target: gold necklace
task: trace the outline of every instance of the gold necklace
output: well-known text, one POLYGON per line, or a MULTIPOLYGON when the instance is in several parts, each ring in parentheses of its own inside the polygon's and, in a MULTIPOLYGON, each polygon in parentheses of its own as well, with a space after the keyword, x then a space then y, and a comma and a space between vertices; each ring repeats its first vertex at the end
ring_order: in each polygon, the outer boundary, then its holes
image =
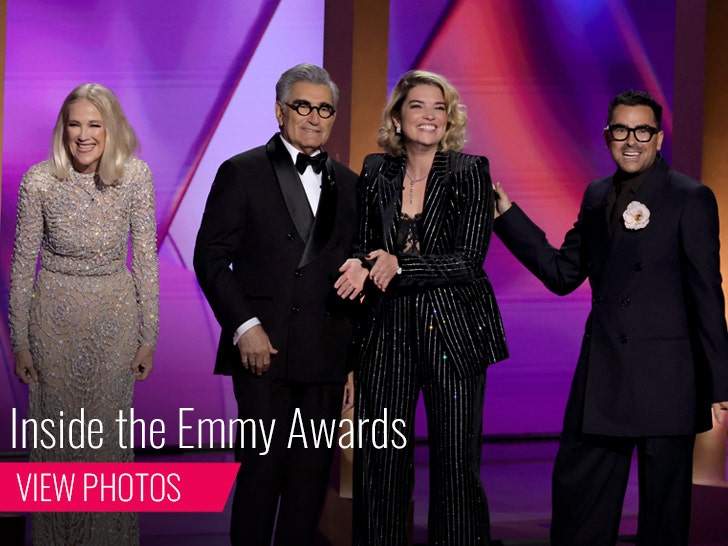
POLYGON ((407 178, 409 178, 410 182, 409 200, 409 204, 412 205, 413 203, 413 194, 415 183, 419 182, 426 179, 429 173, 425 175, 420 178, 416 179, 412 177, 407 169, 405 170, 407 178))

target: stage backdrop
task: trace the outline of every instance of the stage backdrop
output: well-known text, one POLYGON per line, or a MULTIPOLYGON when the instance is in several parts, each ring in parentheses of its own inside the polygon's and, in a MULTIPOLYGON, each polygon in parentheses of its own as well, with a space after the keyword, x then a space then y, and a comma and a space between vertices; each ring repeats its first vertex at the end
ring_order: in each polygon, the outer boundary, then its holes
MULTIPOLYGON (((63 98, 77 84, 94 80, 114 89, 142 142, 141 155, 155 174, 161 281, 161 327, 154 374, 136 388, 136 417, 165 419, 169 431, 179 422, 179 408, 190 408, 195 418, 235 417, 235 405, 229 381, 211 375, 219 329, 196 283, 190 257, 204 201, 218 165, 230 155, 265 142, 276 129, 273 111, 275 82, 282 71, 299 62, 323 63, 324 0, 259 0, 208 2, 127 0, 110 4, 88 0, 8 0, 3 137, 3 174, 0 252, 0 296, 5 324, 18 181, 29 166, 45 158, 54 121, 63 98)), ((649 89, 664 105, 665 154, 670 157, 675 0, 391 0, 389 74, 390 88, 402 72, 415 67, 441 72, 460 90, 469 115, 469 139, 466 151, 490 157, 493 176, 545 230, 556 245, 574 220, 586 182, 614 170, 602 138, 607 104, 614 95, 627 88, 649 89)), ((512 357, 489 370, 484 433, 494 435, 550 434, 557 432, 589 305, 586 288, 562 299, 550 294, 494 240, 486 264, 503 311, 512 357)), ((0 338, 4 363, 0 385, 0 450, 10 449, 11 408, 25 412, 27 392, 12 375, 12 358, 5 326, 0 338)), ((417 435, 427 434, 421 415, 417 435)))

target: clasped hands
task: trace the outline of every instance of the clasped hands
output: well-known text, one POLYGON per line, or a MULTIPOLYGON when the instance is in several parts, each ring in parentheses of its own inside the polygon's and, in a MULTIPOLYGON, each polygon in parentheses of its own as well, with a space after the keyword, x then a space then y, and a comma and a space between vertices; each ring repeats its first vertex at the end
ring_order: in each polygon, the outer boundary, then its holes
MULTIPOLYGON (((385 291, 387 287, 396 274, 399 268, 397 257, 381 249, 370 252, 366 257, 367 260, 376 260, 369 272, 358 259, 349 259, 338 269, 342 274, 334 285, 339 296, 344 299, 356 299, 362 291, 366 280, 368 276, 380 290, 385 291)), ((512 204, 501 183, 497 183, 492 186, 495 195, 494 204, 494 212, 495 218, 504 213, 510 208, 512 204)))
POLYGON ((369 253, 365 258, 375 262, 369 271, 364 267, 359 259, 352 258, 347 260, 339 269, 342 274, 336 282, 334 286, 339 296, 344 299, 356 299, 362 291, 367 278, 371 279, 378 289, 385 291, 391 281, 397 273, 399 266, 397 257, 382 249, 378 249, 369 253))

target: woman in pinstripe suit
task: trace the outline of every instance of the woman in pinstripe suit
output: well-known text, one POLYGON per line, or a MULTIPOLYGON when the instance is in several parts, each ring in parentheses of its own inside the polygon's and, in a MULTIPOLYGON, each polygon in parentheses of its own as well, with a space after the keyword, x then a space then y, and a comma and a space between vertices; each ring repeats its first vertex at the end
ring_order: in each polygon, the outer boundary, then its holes
POLYGON ((371 310, 361 324, 356 339, 356 415, 361 433, 355 458, 354 541, 356 545, 408 544, 407 520, 413 487, 414 413, 420 389, 423 394, 427 414, 430 463, 429 544, 464 545, 488 544, 489 521, 486 497, 480 479, 482 413, 487 365, 508 357, 503 326, 492 288, 483 268, 493 223, 494 197, 486 157, 462 154, 466 122, 457 92, 442 76, 424 71, 410 71, 396 84, 384 112, 377 143, 388 152, 366 157, 357 190, 360 215, 358 259, 347 260, 337 285, 341 297, 356 297, 367 282, 366 297, 371 310), (398 428, 406 434, 406 447, 392 432, 398 428))

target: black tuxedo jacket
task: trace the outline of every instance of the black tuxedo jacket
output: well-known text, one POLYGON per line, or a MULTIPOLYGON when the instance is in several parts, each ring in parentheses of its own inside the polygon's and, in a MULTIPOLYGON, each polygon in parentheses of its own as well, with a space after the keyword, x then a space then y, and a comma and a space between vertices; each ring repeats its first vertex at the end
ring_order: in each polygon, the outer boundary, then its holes
MULTIPOLYGON (((381 319, 378 312, 382 298, 394 298, 413 293, 421 293, 435 312, 432 317, 420 317, 432 325, 428 335, 441 335, 457 372, 463 377, 482 373, 487 365, 505 359, 508 354, 502 321, 492 288, 483 267, 492 232, 493 218, 493 191, 486 158, 458 153, 443 153, 437 152, 427 184, 420 237, 420 255, 399 254, 396 248, 397 218, 400 213, 406 158, 380 154, 367 155, 359 182, 358 195, 360 222, 358 237, 358 255, 362 256, 373 250, 382 249, 397 256, 402 273, 395 276, 384 294, 370 289, 367 298, 375 299, 370 321, 364 321, 361 342, 364 349, 373 340, 366 336, 377 329, 373 322, 381 319)), ((396 343, 396 331, 383 333, 390 338, 379 342, 396 343)))
POLYGON ((589 277, 593 298, 578 366, 586 366, 586 382, 572 386, 584 400, 582 432, 618 436, 644 436, 690 434, 711 428, 710 403, 728 400, 728 345, 719 259, 718 214, 715 198, 709 187, 671 170, 659 155, 634 198, 650 210, 649 223, 641 229, 629 230, 621 222, 612 235, 609 222, 609 197, 614 188, 613 176, 592 182, 586 189, 578 218, 559 250, 549 245, 543 232, 515 205, 495 221, 495 231, 515 256, 553 292, 567 295, 589 277))
POLYGON ((304 382, 342 382, 346 376, 346 355, 352 329, 347 314, 352 303, 340 300, 332 287, 339 275, 338 269, 349 256, 356 225, 355 174, 343 165, 330 159, 326 163, 317 213, 314 218, 294 164, 279 135, 275 135, 267 144, 232 157, 220 166, 209 195, 195 245, 194 266, 198 281, 222 329, 214 373, 230 375, 243 372, 239 351, 232 341, 235 330, 249 318, 258 317, 278 354, 273 357, 268 376, 304 382))

